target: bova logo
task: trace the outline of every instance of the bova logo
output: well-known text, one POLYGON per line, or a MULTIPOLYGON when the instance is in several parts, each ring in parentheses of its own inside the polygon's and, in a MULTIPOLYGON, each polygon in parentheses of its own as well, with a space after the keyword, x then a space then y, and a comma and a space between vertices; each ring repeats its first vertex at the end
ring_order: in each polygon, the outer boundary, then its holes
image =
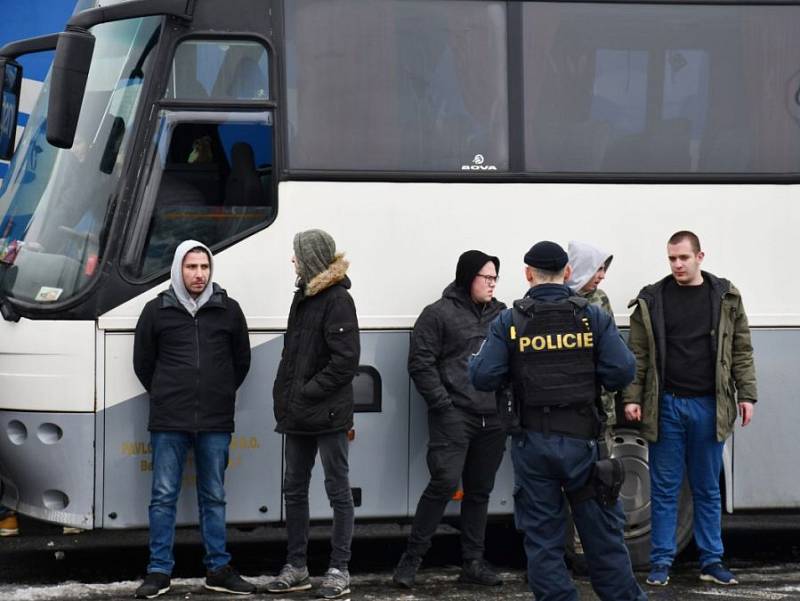
POLYGON ((461 166, 461 171, 496 171, 497 169, 495 165, 485 165, 485 157, 481 154, 476 154, 472 160, 471 164, 466 164, 461 166))

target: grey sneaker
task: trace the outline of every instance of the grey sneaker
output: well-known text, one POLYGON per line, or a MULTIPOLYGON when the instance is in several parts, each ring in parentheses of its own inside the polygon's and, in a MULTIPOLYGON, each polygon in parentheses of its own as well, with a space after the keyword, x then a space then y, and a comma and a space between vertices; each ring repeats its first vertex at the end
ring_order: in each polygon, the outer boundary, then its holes
POLYGON ((332 567, 328 569, 318 593, 318 596, 327 599, 334 599, 346 594, 350 593, 350 578, 348 570, 344 569, 338 569, 332 567))
POLYGON ((266 587, 267 591, 273 593, 281 593, 307 590, 311 588, 311 583, 309 579, 309 574, 307 566, 299 568, 287 563, 282 568, 278 576, 269 582, 266 587))

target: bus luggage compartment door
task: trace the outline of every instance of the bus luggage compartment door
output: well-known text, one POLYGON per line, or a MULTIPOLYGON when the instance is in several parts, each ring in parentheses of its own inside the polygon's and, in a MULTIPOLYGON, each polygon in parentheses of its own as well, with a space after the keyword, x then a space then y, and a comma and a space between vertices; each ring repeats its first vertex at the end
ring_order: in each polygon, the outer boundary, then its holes
MULTIPOLYGON (((272 410, 271 391, 283 344, 283 338, 280 334, 251 333, 252 361, 250 371, 237 396, 235 420, 236 429, 232 436, 228 468, 225 477, 226 501, 226 519, 228 523, 252 523, 281 520, 281 437, 274 432, 275 422, 272 410)), ((112 333, 106 335, 106 395, 103 422, 105 431, 104 468, 103 528, 147 527, 152 477, 152 460, 147 427, 149 400, 132 369, 133 333, 112 333)), ((196 479, 191 452, 184 470, 182 491, 178 503, 177 524, 198 524, 197 510, 196 479)))
MULTIPOLYGON (((354 381, 355 408, 354 425, 349 451, 349 467, 350 483, 354 493, 356 519, 408 516, 408 451, 409 383, 407 369, 409 337, 407 332, 365 332, 360 335, 361 353, 359 374, 354 381)), ((332 512, 324 487, 324 473, 318 456, 313 470, 309 496, 311 519, 332 519, 332 512)))
POLYGON ((95 429, 95 323, 90 321, 23 320, 16 323, 0 320, 0 408, 0 475, 3 503, 25 515, 69 526, 90 529, 96 525, 93 514, 95 467, 94 447, 95 429))
POLYGON ((797 368, 797 350, 800 343, 800 328, 753 328, 752 339, 757 376, 759 402, 755 406, 753 421, 745 428, 741 428, 741 418, 737 418, 732 437, 732 468, 733 482, 728 483, 729 504, 735 510, 795 510, 800 507, 800 481, 795 477, 797 449, 797 425, 800 421, 800 404, 797 399, 800 386, 800 373, 797 368))
MULTIPOLYGON (((410 423, 409 486, 410 508, 411 516, 415 512, 417 503, 430 480, 430 474, 427 462, 427 455, 429 438, 428 411, 426 402, 412 383, 410 399, 410 423)), ((513 512, 512 494, 513 490, 513 470, 509 449, 510 440, 507 439, 504 455, 495 477, 495 483, 490 497, 488 511, 489 515, 506 515, 513 512)), ((461 484, 444 512, 448 516, 456 516, 460 514, 460 502, 463 497, 463 484, 461 484)))

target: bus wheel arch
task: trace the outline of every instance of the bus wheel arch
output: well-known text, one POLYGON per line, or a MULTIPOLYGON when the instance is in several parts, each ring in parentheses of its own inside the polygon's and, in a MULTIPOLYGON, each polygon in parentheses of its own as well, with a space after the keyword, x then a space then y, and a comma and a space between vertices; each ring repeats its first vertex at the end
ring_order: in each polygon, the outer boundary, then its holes
MULTIPOLYGON (((648 445, 637 429, 627 426, 615 429, 612 439, 612 455, 623 460, 626 477, 620 495, 626 519, 624 537, 634 569, 648 569, 651 540, 651 511, 648 445)), ((681 488, 679 502, 676 538, 677 544, 677 553, 681 552, 691 540, 693 531, 693 507, 688 479, 685 478, 681 488)))

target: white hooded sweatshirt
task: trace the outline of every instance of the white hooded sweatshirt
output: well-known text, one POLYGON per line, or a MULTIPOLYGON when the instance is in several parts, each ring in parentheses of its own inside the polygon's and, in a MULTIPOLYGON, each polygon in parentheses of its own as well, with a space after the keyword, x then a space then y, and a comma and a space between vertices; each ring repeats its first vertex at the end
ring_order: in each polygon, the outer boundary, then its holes
POLYGON ((593 277, 599 268, 604 264, 607 270, 614 256, 605 251, 586 243, 575 241, 570 241, 568 247, 569 264, 572 268, 572 273, 570 279, 564 283, 574 291, 577 295, 581 290, 593 277))
POLYGON ((171 288, 178 300, 187 310, 193 316, 209 300, 213 293, 212 276, 213 278, 213 256, 210 250, 201 242, 194 240, 186 240, 179 244, 174 254, 171 270, 171 288), (205 249, 208 253, 210 265, 209 275, 209 279, 205 288, 201 294, 195 299, 191 295, 186 288, 183 280, 182 269, 182 263, 187 253, 192 249, 198 247, 205 249))

